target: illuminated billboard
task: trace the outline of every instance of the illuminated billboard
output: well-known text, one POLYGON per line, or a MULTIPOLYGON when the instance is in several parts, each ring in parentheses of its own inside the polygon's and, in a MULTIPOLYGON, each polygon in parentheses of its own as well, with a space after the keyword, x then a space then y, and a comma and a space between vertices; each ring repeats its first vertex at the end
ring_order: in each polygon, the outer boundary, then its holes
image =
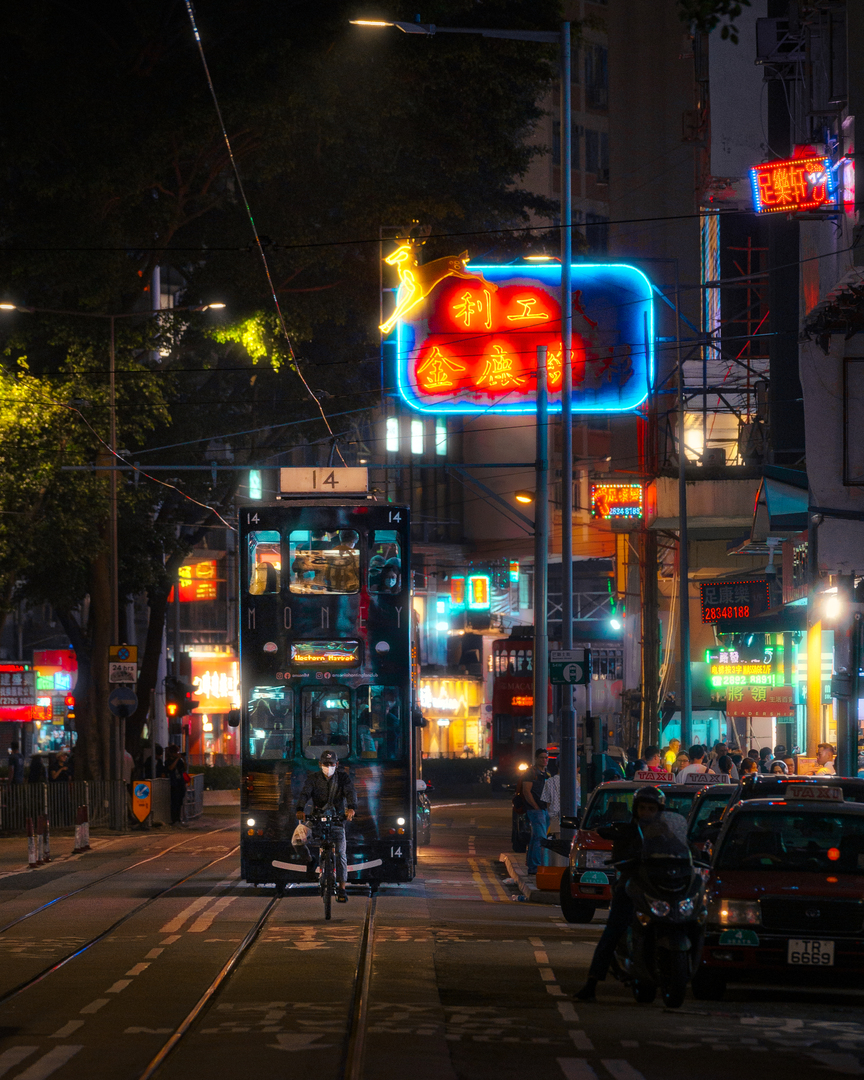
POLYGON ((640 522, 644 517, 644 490, 642 484, 626 483, 604 483, 591 484, 591 514, 593 518, 615 523, 626 522, 640 522))
MULTIPOLYGON (((559 412, 563 377, 560 304, 560 262, 495 265, 470 265, 466 256, 408 268, 401 266, 396 312, 382 326, 383 333, 395 327, 390 344, 395 345, 398 390, 406 403, 414 409, 433 414, 523 414, 535 411, 538 346, 547 346, 547 379, 550 411, 559 412), (424 292, 414 279, 440 262, 439 271, 431 275, 424 292)), ((627 264, 577 264, 572 267, 573 343, 571 358, 574 413, 622 412, 634 409, 646 399, 654 374, 654 322, 652 284, 640 270, 627 264)))
POLYGON ((699 582, 702 623, 712 623, 734 619, 750 619, 770 609, 770 594, 767 578, 736 581, 725 580, 709 582, 699 582))
POLYGON ((789 212, 811 210, 826 204, 833 204, 837 197, 837 184, 830 157, 807 155, 769 162, 750 169, 751 185, 756 213, 789 212))

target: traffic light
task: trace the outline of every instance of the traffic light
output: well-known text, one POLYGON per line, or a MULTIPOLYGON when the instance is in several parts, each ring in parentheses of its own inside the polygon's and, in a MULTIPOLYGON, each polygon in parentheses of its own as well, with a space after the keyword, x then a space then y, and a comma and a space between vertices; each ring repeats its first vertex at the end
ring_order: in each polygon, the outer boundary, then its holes
POLYGON ((68 693, 64 699, 64 703, 66 710, 66 722, 74 721, 76 716, 75 709, 75 699, 73 693, 68 693))
POLYGON ((201 703, 193 697, 193 687, 175 675, 168 675, 164 680, 166 714, 171 719, 178 719, 190 714, 201 703))
POLYGON ((180 715, 185 716, 191 714, 199 705, 201 702, 193 697, 193 686, 180 680, 179 685, 181 689, 181 710, 180 715))

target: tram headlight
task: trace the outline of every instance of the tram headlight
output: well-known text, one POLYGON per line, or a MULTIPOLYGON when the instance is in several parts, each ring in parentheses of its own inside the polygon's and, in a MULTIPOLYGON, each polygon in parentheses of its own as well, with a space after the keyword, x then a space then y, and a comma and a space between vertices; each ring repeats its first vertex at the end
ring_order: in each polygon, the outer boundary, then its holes
POLYGON ((247 821, 247 826, 252 827, 256 824, 255 819, 250 817, 247 821))
POLYGON ((402 826, 406 825, 405 824, 405 819, 404 817, 400 817, 398 818, 397 819, 397 825, 402 826))

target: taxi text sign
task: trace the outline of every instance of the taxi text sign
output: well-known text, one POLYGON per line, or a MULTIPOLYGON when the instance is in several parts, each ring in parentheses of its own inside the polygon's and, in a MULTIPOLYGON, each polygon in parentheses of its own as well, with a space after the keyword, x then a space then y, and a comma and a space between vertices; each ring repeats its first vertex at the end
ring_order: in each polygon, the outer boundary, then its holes
MULTIPOLYGON (((395 324, 398 391, 409 406, 430 414, 521 414, 535 412, 538 346, 547 346, 547 378, 550 412, 560 411, 560 393, 563 380, 560 295, 561 264, 522 264, 464 266, 464 272, 440 280, 425 298, 395 324)), ((571 354, 574 413, 623 412, 637 408, 646 398, 654 377, 654 322, 652 285, 642 271, 627 264, 573 264, 572 270, 573 345, 571 354)))
POLYGON ((676 782, 676 777, 674 773, 665 771, 648 769, 636 771, 634 775, 634 780, 641 782, 654 783, 672 783, 676 782))

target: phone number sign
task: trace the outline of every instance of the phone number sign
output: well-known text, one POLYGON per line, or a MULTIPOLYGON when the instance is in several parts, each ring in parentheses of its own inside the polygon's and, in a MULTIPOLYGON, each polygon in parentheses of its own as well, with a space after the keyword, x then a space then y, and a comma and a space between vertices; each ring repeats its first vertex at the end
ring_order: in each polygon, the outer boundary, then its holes
POLYGON ((707 624, 734 619, 750 619, 770 608, 770 597, 768 581, 763 578, 738 581, 720 581, 700 583, 700 601, 702 622, 707 624))
MULTIPOLYGON (((398 389, 408 406, 430 414, 521 414, 535 412, 539 346, 547 347, 547 382, 550 412, 559 411, 563 378, 560 295, 561 264, 464 265, 438 280, 421 302, 406 309, 387 344, 395 345, 398 389)), ((637 408, 647 397, 654 375, 654 322, 652 285, 636 267, 620 264, 573 264, 572 273, 573 344, 570 356, 574 413, 623 412, 637 408)))

